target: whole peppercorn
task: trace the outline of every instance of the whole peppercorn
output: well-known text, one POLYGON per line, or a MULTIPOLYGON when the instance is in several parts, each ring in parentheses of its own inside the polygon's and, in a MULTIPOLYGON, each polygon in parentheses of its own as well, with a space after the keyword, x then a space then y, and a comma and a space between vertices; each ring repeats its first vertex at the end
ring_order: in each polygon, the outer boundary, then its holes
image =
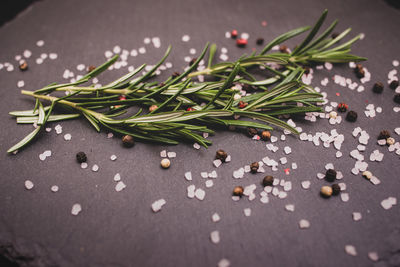
POLYGON ((362 174, 365 178, 369 180, 370 179, 371 179, 373 175, 372 174, 370 171, 364 171, 362 174))
POLYGON ((320 193, 323 197, 328 198, 332 195, 333 191, 331 186, 323 186, 321 189, 320 193))
POLYGON ((379 94, 383 92, 384 86, 381 82, 376 82, 378 83, 375 83, 372 89, 374 93, 378 93, 379 94))
POLYGON ((190 62, 189 61, 189 66, 191 66, 196 62, 197 58, 192 58, 190 62))
POLYGON ((266 141, 270 140, 271 136, 271 133, 268 131, 266 130, 261 133, 261 138, 266 141))
POLYGON ((357 113, 354 111, 349 111, 346 116, 346 120, 350 122, 355 122, 357 119, 357 113))
POLYGON ((226 159, 228 155, 227 152, 223 151, 225 150, 220 149, 218 150, 217 150, 215 158, 218 159, 219 159, 223 162, 225 162, 226 159))
POLYGON ((122 142, 124 146, 129 148, 134 146, 134 140, 132 136, 130 135, 124 135, 122 138, 122 142))
POLYGON ((175 78, 181 75, 180 74, 179 72, 175 72, 172 74, 172 78, 175 78))
POLYGON ((262 45, 264 43, 264 39, 262 38, 257 38, 256 43, 258 45, 262 45))
POLYGON ((332 182, 336 179, 337 173, 334 169, 328 169, 326 172, 325 179, 330 182, 332 182))
POLYGON ((251 173, 257 173, 259 167, 259 163, 258 162, 254 162, 250 164, 250 167, 251 173))
POLYGON ((160 162, 162 168, 166 169, 170 167, 170 163, 171 164, 169 159, 165 158, 161 160, 161 164, 160 162))
POLYGON ((339 33, 335 32, 333 33, 332 33, 331 37, 334 39, 339 36, 339 33))
POLYGON ((76 159, 78 163, 82 163, 87 161, 87 157, 85 153, 83 152, 78 152, 76 155, 76 159))
POLYGON ((149 111, 152 112, 158 108, 158 106, 156 105, 152 105, 149 107, 149 111))
POLYGON ((383 130, 379 133, 378 140, 383 139, 388 139, 390 136, 390 132, 387 130, 383 130))
POLYGON ((234 29, 234 30, 231 31, 231 36, 234 40, 238 35, 238 31, 234 29))
POLYGON ((26 71, 28 68, 28 64, 25 62, 24 62, 19 65, 19 69, 22 71, 26 71))
POLYGON ((339 112, 346 112, 348 108, 348 105, 344 103, 339 103, 337 109, 339 112))
POLYGON ((258 131, 254 128, 248 127, 247 130, 247 134, 251 137, 253 137, 258 134, 258 131))
POLYGON ((234 187, 233 191, 233 195, 236 196, 240 196, 240 198, 243 194, 244 190, 242 186, 238 186, 234 187))
POLYGON ((310 67, 309 66, 305 66, 304 69, 304 74, 308 75, 310 72, 310 67))
POLYGON ((248 104, 248 103, 241 101, 239 101, 238 106, 240 108, 245 108, 248 104))
POLYGON ((340 186, 338 184, 334 184, 330 187, 332 187, 332 195, 336 195, 335 196, 339 194, 341 190, 340 186))
POLYGON ((87 71, 90 72, 91 72, 96 69, 96 67, 92 65, 88 66, 88 67, 87 71))
POLYGON ((273 176, 268 175, 264 177, 262 181, 262 185, 265 187, 266 186, 272 186, 273 184, 274 179, 273 176))
POLYGON ((386 141, 387 145, 389 145, 389 146, 394 144, 395 143, 395 139, 391 137, 387 138, 386 141))
POLYGON ((399 104, 400 104, 400 93, 398 94, 396 94, 393 99, 394 101, 395 102, 399 104))
POLYGON ((282 45, 279 47, 279 51, 282 53, 288 53, 288 47, 286 45, 282 45))
POLYGON ((399 85, 399 81, 398 80, 394 80, 392 81, 391 81, 390 85, 389 85, 391 89, 395 90, 399 85))
POLYGON ((365 76, 365 71, 362 65, 361 64, 357 64, 354 70, 355 73, 357 77, 361 79, 362 78, 365 76))
POLYGON ((254 87, 248 84, 244 83, 243 85, 242 83, 242 90, 246 91, 248 94, 248 92, 252 92, 256 89, 254 87))
POLYGON ((246 39, 242 38, 238 39, 236 41, 237 46, 242 48, 246 46, 248 42, 246 39))

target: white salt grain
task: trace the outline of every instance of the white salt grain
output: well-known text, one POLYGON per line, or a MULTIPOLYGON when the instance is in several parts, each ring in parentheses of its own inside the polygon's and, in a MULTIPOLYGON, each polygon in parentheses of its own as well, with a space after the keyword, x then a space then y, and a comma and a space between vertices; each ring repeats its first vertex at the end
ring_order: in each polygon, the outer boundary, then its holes
POLYGON ((184 176, 185 176, 185 178, 187 181, 191 181, 192 179, 192 173, 190 172, 186 172, 184 176))
POLYGON ((86 169, 88 166, 89 165, 85 162, 83 162, 82 164, 81 162, 81 167, 82 169, 86 169))
POLYGON ((92 171, 95 172, 97 172, 99 170, 99 166, 96 164, 95 163, 92 167, 92 171))
POLYGON ((32 54, 33 53, 29 50, 25 50, 23 53, 23 56, 26 58, 30 58, 32 54))
POLYGON ((347 193, 343 193, 342 191, 341 196, 341 200, 344 202, 348 202, 349 200, 349 194, 347 193))
POLYGON ((198 150, 199 148, 200 150, 200 145, 198 143, 194 143, 193 146, 194 148, 198 150))
POLYGON ((54 192, 58 192, 59 191, 59 187, 57 185, 53 185, 51 188, 51 191, 54 192))
POLYGON ((163 199, 160 199, 152 203, 151 207, 153 211, 153 212, 157 212, 161 210, 161 209, 166 203, 167 202, 163 199))
POLYGON ((141 54, 145 54, 146 52, 146 48, 144 47, 140 47, 138 50, 139 53, 141 54))
POLYGON ((182 38, 183 43, 184 42, 188 42, 190 40, 190 36, 188 35, 183 35, 182 38))
POLYGON ((212 216, 212 221, 215 222, 219 222, 221 218, 220 217, 218 213, 214 213, 212 216))
POLYGON ((285 204, 285 209, 290 212, 294 212, 295 208, 296 207, 292 204, 287 204, 286 206, 285 204))
POLYGON ((303 219, 299 221, 299 225, 300 229, 308 229, 310 226, 310 222, 307 220, 303 219))
POLYGON ((167 154, 168 158, 175 158, 176 157, 176 153, 174 152, 168 152, 167 154))
POLYGON ((58 57, 59 56, 55 53, 50 53, 49 56, 50 59, 53 60, 57 59, 58 57))
POLYGON ((381 205, 385 210, 389 210, 388 209, 392 208, 392 206, 397 204, 397 199, 393 197, 390 197, 381 201, 381 205))
POLYGON ((71 134, 67 133, 69 134, 65 134, 64 136, 64 140, 66 141, 70 141, 72 137, 71 134))
POLYGON ((211 232, 210 236, 212 243, 217 244, 220 242, 220 238, 219 231, 215 231, 211 232))
POLYGON ((118 193, 119 192, 126 188, 126 184, 122 181, 120 181, 116 184, 115 189, 118 193))
POLYGON ((213 165, 217 168, 222 164, 222 161, 219 159, 217 159, 213 161, 213 165))
POLYGON ((113 180, 117 182, 121 180, 121 177, 119 173, 116 173, 114 177, 113 176, 113 180))
POLYGON ((117 158, 117 156, 115 155, 111 155, 110 158, 110 160, 115 161, 117 158))
POLYGON ((36 43, 36 44, 38 47, 42 47, 44 45, 44 41, 42 40, 38 40, 36 43))
POLYGON ((205 182, 205 186, 208 188, 212 187, 214 184, 212 180, 208 180, 205 182))
POLYGON ((200 200, 204 200, 205 196, 205 191, 202 189, 199 188, 195 190, 195 197, 200 200))
POLYGON ((375 261, 375 262, 379 260, 379 257, 377 252, 371 251, 373 252, 368 252, 368 257, 371 261, 375 261))
POLYGON ((302 181, 301 184, 302 188, 307 190, 308 188, 309 190, 311 182, 307 180, 308 181, 302 181))
POLYGON ((230 265, 230 261, 224 258, 222 259, 221 259, 218 263, 217 267, 229 267, 230 265))
POLYGON ((251 216, 251 209, 249 208, 245 208, 244 211, 244 215, 247 217, 251 216))
POLYGON ((285 146, 284 149, 285 154, 290 154, 292 151, 290 147, 289 146, 285 146))
POLYGON ((358 221, 362 219, 362 216, 360 212, 353 212, 352 216, 353 214, 353 219, 354 221, 358 221))
POLYGON ((21 80, 17 82, 17 87, 20 88, 24 87, 25 86, 25 82, 22 80, 21 80))
POLYGON ((76 216, 77 215, 81 212, 82 209, 81 205, 77 203, 78 204, 74 204, 72 207, 71 214, 76 216))
POLYGON ((349 255, 353 256, 357 256, 357 252, 355 247, 351 245, 346 245, 345 248, 345 252, 349 255))
POLYGON ((25 188, 28 190, 32 189, 34 186, 33 182, 29 180, 26 180, 25 183, 25 188))

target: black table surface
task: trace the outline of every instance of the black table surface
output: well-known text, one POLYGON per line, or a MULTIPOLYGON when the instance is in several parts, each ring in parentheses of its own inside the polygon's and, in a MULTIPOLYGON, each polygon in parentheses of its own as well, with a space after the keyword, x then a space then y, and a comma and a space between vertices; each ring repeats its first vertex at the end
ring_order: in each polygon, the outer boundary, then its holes
MULTIPOLYGON (((386 211, 380 202, 388 197, 400 197, 399 156, 376 144, 376 136, 383 128, 391 131, 400 126, 399 113, 394 112, 393 92, 386 84, 383 94, 377 95, 370 90, 375 81, 386 82, 394 59, 400 60, 400 12, 383 1, 289 1, 195 1, 121 1, 70 0, 66 1, 39 1, 0 29, 0 63, 10 62, 17 68, 11 72, 0 70, 0 171, 0 252, 22 266, 216 266, 221 259, 227 258, 233 266, 400 266, 400 214, 398 204, 386 211), (7 155, 6 150, 32 130, 32 125, 18 126, 8 111, 30 109, 34 104, 32 99, 21 95, 16 83, 23 79, 26 90, 35 90, 53 82, 63 82, 62 74, 66 68, 75 71, 78 64, 97 65, 105 61, 104 52, 117 45, 128 50, 146 47, 146 54, 127 58, 134 67, 144 63, 155 64, 170 43, 173 47, 169 60, 174 65, 160 77, 183 69, 187 64, 184 60, 192 47, 199 53, 207 41, 227 48, 230 61, 253 50, 257 36, 269 41, 283 32, 305 25, 312 25, 326 7, 329 11, 328 24, 338 17, 338 31, 352 27, 352 36, 364 32, 365 38, 355 44, 352 53, 369 58, 364 64, 373 76, 362 93, 336 85, 331 79, 326 87, 319 83, 324 78, 338 74, 357 80, 347 64, 334 66, 333 70, 315 70, 313 84, 327 93, 330 101, 345 102, 359 113, 359 119, 354 124, 344 121, 338 125, 330 125, 327 120, 320 119, 315 123, 300 121, 296 123, 307 133, 330 132, 333 128, 345 136, 341 158, 335 158, 336 149, 313 145, 291 135, 275 144, 280 148, 275 154, 266 149, 265 142, 252 140, 239 132, 220 131, 210 138, 214 144, 207 149, 195 150, 191 144, 168 146, 138 143, 131 149, 124 149, 118 138, 107 138, 107 132, 96 133, 84 119, 62 122, 63 134, 57 135, 54 130, 44 133, 26 149, 15 155, 7 155), (266 171, 277 178, 292 182, 293 188, 284 200, 271 196, 268 205, 259 201, 263 174, 247 175, 242 179, 232 179, 233 171, 266 156, 276 159, 286 156, 289 163, 280 166, 277 172, 266 171), (358 126, 367 131, 371 137, 364 154, 370 170, 383 182, 375 186, 362 177, 351 173, 355 160, 348 155, 359 143, 350 133, 358 126), (324 199, 319 196, 319 189, 327 182, 317 179, 316 174, 324 171, 326 163, 333 163, 336 169, 342 171, 350 198, 348 202, 341 201, 340 197, 324 199), (235 185, 246 185, 257 184, 255 201, 244 198, 237 202, 232 201, 231 192, 235 185), (243 49, 236 47, 234 40, 226 38, 224 33, 232 29, 250 34, 249 45, 243 49), (14 58, 26 49, 32 50, 28 71, 20 73, 14 58), (212 165, 215 153, 221 147, 232 156, 232 161, 217 168, 212 165), (160 151, 164 149, 178 153, 167 171, 160 168, 160 151), (204 201, 187 198, 186 187, 191 184, 206 190, 204 201), (216 170, 218 174, 213 187, 207 189, 200 173, 216 170), (374 118, 367 118, 363 113, 368 102, 384 109, 374 118), (82 170, 75 160, 77 151, 86 151, 90 167, 82 170), (40 53, 58 53, 56 61, 47 59, 40 66, 34 62, 40 53), (118 172, 127 186, 122 192, 116 192, 113 177, 118 172), (369 155, 376 149, 385 154, 382 162, 370 162, 369 155), (151 204, 161 198, 167 201, 159 213, 152 213, 151 204), (146 37, 160 37, 161 49, 143 43, 146 37), (217 245, 210 242, 210 232, 219 230, 221 240, 217 245), (74 203, 82 204, 82 210, 76 217, 70 214, 74 203), (345 245, 354 245, 358 256, 345 254, 345 245), (53 155, 42 162, 38 156, 46 150, 51 150, 53 155), (300 219, 307 219, 311 225, 309 229, 299 229, 300 219), (299 167, 286 175, 283 170, 295 161, 299 167), (375 250, 381 259, 375 263, 367 255, 375 250), (300 183, 305 180, 311 180, 311 189, 303 190, 300 183), (352 217, 352 212, 361 212, 362 220, 355 222, 352 217), (34 182, 34 188, 28 191, 23 184, 27 180, 34 182), (210 217, 216 212, 222 217, 218 223, 213 222, 210 217), (192 171, 193 181, 185 181, 184 173, 192 171), (283 153, 283 146, 290 146, 293 151, 288 156, 283 153), (295 204, 295 212, 285 211, 286 204, 295 204), (72 141, 65 141, 62 136, 68 132, 72 135, 72 141), (244 208, 252 209, 251 217, 244 216, 244 208), (49 188, 57 184, 60 190, 54 194, 49 188), (189 42, 181 42, 184 34, 191 36, 189 42), (98 172, 90 171, 94 163, 100 167, 98 172), (38 40, 46 41, 42 48, 35 45, 38 40), (116 161, 109 160, 112 153, 118 157, 116 161)), ((98 80, 105 83, 127 72, 127 67, 105 73, 98 80)), ((277 130, 272 133, 279 138, 283 131, 277 130)), ((301 38, 287 43, 293 47, 301 38)))

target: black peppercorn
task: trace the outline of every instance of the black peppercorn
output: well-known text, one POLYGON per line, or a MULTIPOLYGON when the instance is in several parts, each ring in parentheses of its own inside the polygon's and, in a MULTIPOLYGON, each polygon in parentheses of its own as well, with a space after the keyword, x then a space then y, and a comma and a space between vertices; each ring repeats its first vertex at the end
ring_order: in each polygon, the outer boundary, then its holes
POLYGON ((361 64, 357 64, 354 70, 355 73, 358 78, 363 78, 365 76, 365 72, 363 66, 361 64))
POLYGON ((223 151, 225 150, 220 149, 218 151, 217 149, 216 156, 216 157, 214 158, 219 159, 223 162, 225 162, 226 159, 228 155, 227 152, 223 151))
POLYGON ((339 185, 337 184, 332 184, 332 195, 337 195, 339 194, 341 190, 339 185))
POLYGON ((348 108, 348 105, 344 103, 339 103, 337 109, 339 112, 346 112, 348 108))
POLYGON ((333 182, 336 178, 337 172, 333 169, 328 169, 326 172, 325 179, 330 182, 333 182))
POLYGON ((258 134, 258 131, 254 128, 248 127, 247 130, 247 134, 251 137, 253 137, 258 134))
POLYGON ((89 66, 88 67, 88 72, 91 72, 96 69, 96 67, 92 65, 91 65, 89 66))
POLYGON ((233 191, 233 195, 236 196, 240 196, 240 198, 243 194, 244 190, 242 186, 236 186, 233 191))
POLYGON ((192 58, 190 62, 189 61, 189 66, 191 66, 196 62, 197 58, 192 58))
POLYGON ((265 132, 264 130, 261 134, 261 138, 266 141, 270 140, 271 136, 271 133, 270 132, 265 130, 265 132))
POLYGON ((279 51, 282 53, 288 53, 288 47, 286 45, 282 45, 279 47, 279 51))
POLYGON ((350 122, 355 122, 357 119, 357 113, 354 111, 349 111, 346 116, 346 120, 350 122))
POLYGON ((134 140, 132 136, 130 135, 126 135, 122 137, 122 142, 124 146, 129 148, 134 146, 134 140))
POLYGON ((181 75, 180 74, 179 72, 175 72, 172 74, 172 78, 175 78, 181 75))
POLYGON ((396 94, 393 99, 394 101, 395 102, 399 104, 400 104, 400 94, 396 94))
POLYGON ((253 92, 255 90, 254 87, 248 84, 242 84, 242 90, 246 91, 247 92, 253 92))
POLYGON ((264 43, 264 39, 262 38, 257 38, 256 43, 258 45, 262 45, 264 43))
POLYGON ((390 136, 390 132, 387 130, 383 130, 379 133, 378 140, 382 139, 386 139, 385 140, 389 138, 390 136))
POLYGON ((76 159, 78 163, 82 163, 87 161, 87 157, 85 153, 83 152, 78 152, 76 155, 76 159))
POLYGON ((399 85, 399 81, 398 80, 394 80, 392 81, 391 81, 390 85, 389 85, 391 89, 395 90, 399 85))
POLYGON ((274 179, 273 176, 268 175, 264 177, 262 181, 262 185, 265 187, 266 186, 272 186, 273 184, 274 179))
POLYGON ((259 163, 258 162, 254 162, 250 164, 250 167, 251 173, 257 173, 257 171, 259 167, 259 163))
POLYGON ((374 93, 380 93, 378 94, 382 93, 383 89, 384 89, 384 85, 380 82, 376 82, 378 83, 375 83, 372 89, 374 93))
POLYGON ((26 71, 28 68, 28 64, 25 62, 24 62, 19 65, 19 69, 22 71, 26 71))
POLYGON ((305 66, 304 69, 304 74, 308 75, 310 72, 310 67, 309 66, 305 66))

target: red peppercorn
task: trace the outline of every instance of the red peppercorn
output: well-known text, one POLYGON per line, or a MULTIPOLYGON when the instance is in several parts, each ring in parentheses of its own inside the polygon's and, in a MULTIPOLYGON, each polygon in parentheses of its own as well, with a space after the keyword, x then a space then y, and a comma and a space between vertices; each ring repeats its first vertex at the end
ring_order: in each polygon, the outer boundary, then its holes
POLYGON ((120 97, 119 95, 119 100, 126 100, 126 96, 125 95, 121 95, 120 97))
POLYGON ((194 108, 190 107, 189 107, 185 110, 190 111, 194 111, 194 108))
POLYGON ((231 31, 231 36, 232 38, 236 38, 238 35, 238 31, 234 29, 234 30, 231 31))
POLYGON ((245 47, 247 45, 248 41, 246 39, 240 38, 241 39, 237 39, 236 43, 238 47, 245 47))
POLYGON ((339 103, 337 109, 339 112, 346 112, 348 108, 348 105, 344 103, 339 103))
POLYGON ((240 101, 238 106, 240 107, 238 108, 244 108, 249 104, 242 101, 240 101))

